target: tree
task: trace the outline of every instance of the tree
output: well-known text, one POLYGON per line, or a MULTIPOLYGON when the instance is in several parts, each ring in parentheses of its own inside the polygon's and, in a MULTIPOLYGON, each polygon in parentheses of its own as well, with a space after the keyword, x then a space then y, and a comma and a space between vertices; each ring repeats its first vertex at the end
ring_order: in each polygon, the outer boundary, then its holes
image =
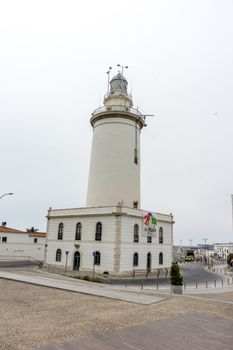
POLYGON ((182 287, 183 283, 183 277, 180 273, 178 262, 172 262, 172 264, 170 272, 170 281, 172 285, 181 285, 182 287))
POLYGON ((227 257, 227 264, 231 266, 232 268, 233 266, 233 253, 230 253, 227 257))
POLYGON ((27 228, 26 231, 30 233, 32 232, 36 232, 39 230, 37 229, 32 226, 31 228, 27 228))

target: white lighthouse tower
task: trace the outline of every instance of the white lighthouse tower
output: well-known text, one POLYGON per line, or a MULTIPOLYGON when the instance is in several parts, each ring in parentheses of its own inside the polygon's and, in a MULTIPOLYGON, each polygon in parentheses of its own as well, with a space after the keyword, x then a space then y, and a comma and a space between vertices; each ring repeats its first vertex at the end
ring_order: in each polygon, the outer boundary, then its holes
POLYGON ((110 80, 110 90, 104 98, 104 106, 97 109, 93 112, 90 121, 93 128, 93 138, 88 187, 86 206, 89 207, 114 206, 120 203, 125 207, 136 208, 140 208, 140 131, 144 125, 144 119, 141 113, 132 107, 133 103, 131 96, 127 93, 127 81, 120 72, 110 80))
POLYGON ((173 214, 158 213, 153 210, 143 210, 140 206, 140 133, 145 124, 145 117, 138 110, 133 108, 132 98, 127 91, 127 83, 122 70, 119 74, 113 77, 108 85, 108 91, 104 98, 104 105, 93 112, 90 121, 93 128, 93 137, 86 206, 81 208, 49 209, 47 219, 48 217, 45 257, 46 263, 54 265, 66 271, 81 271, 92 275, 96 272, 101 273, 107 272, 116 276, 123 275, 134 276, 136 272, 146 277, 150 273, 158 274, 167 272, 171 264, 172 258, 173 226, 173 214))

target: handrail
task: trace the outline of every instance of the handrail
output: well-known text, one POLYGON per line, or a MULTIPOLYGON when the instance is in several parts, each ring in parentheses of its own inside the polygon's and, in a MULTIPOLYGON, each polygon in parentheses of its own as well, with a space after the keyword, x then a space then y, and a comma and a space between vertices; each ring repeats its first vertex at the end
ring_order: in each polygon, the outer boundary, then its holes
POLYGON ((137 109, 130 107, 129 107, 122 105, 113 105, 106 107, 107 106, 103 106, 98 108, 93 111, 92 116, 93 116, 100 113, 115 111, 126 112, 130 113, 135 114, 140 117, 143 117, 142 113, 137 109))

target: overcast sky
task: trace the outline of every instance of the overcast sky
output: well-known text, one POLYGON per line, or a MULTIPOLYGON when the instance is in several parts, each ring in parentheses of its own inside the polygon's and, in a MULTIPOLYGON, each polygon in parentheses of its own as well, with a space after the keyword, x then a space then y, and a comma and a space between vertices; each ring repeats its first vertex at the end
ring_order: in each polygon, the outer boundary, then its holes
POLYGON ((144 113, 158 116, 147 120, 148 126, 142 130, 141 139, 141 207, 146 210, 168 213, 172 212, 175 218, 174 239, 176 243, 204 243, 203 238, 208 238, 207 243, 233 241, 231 206, 230 196, 233 190, 233 0, 165 0, 141 1, 119 0, 115 2, 102 0, 68 1, 51 0, 41 1, 2 1, 0 6, 0 194, 14 191, 14 195, 0 199, 0 221, 7 221, 8 226, 24 229, 33 226, 42 230, 46 229, 46 216, 48 207, 58 208, 81 207, 85 205, 92 136, 92 131, 89 121, 92 111, 102 104, 107 85, 107 67, 113 65, 115 74, 117 63, 129 66, 126 76, 133 94, 134 104, 144 113))

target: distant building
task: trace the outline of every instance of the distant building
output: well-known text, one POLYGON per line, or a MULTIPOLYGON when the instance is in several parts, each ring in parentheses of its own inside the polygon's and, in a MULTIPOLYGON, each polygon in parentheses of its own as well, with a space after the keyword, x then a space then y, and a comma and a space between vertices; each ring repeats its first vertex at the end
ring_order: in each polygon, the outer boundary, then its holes
MULTIPOLYGON (((92 271, 93 267, 98 272, 106 271, 116 275, 132 273, 134 271, 151 271, 170 267, 172 259, 173 229, 173 214, 163 214, 140 209, 140 138, 141 130, 146 126, 144 117, 139 110, 133 108, 132 98, 127 91, 127 82, 122 74, 118 73, 110 82, 110 89, 104 98, 104 105, 93 112, 90 121, 93 128, 93 138, 86 207, 74 209, 49 209, 48 213, 47 236, 45 259, 47 263, 62 267, 67 266, 69 270, 92 271)), ((153 154, 153 166, 157 163, 153 154)))
POLYGON ((0 258, 7 257, 32 257, 39 260, 43 260, 44 258, 45 241, 46 233, 44 232, 29 232, 7 227, 6 225, 0 225, 0 258))
POLYGON ((233 242, 228 242, 230 243, 214 243, 214 252, 216 256, 223 259, 227 259, 228 254, 233 253, 233 242))

